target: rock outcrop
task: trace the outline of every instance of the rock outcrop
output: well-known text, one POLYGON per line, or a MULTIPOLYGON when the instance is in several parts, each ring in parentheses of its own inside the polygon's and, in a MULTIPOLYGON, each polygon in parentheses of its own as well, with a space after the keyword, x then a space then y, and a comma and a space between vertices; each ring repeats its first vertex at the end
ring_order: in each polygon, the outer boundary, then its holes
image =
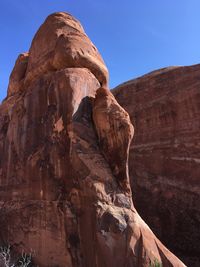
POLYGON ((130 143, 133 137, 134 130, 132 125, 128 114, 124 112, 124 110, 116 101, 112 94, 107 90, 101 87, 97 92, 94 100, 93 117, 94 121, 97 131, 99 139, 99 145, 105 157, 109 164, 114 175, 117 179, 119 186, 126 191, 130 191, 130 185, 128 169, 128 159, 130 143))
POLYGON ((121 108, 107 88, 108 73, 101 57, 84 32, 80 23, 67 13, 56 13, 48 17, 35 36, 29 52, 19 57, 11 75, 8 95, 0 107, 0 240, 2 245, 10 244, 15 252, 34 250, 34 262, 41 267, 111 267, 148 267, 156 260, 162 263, 162 267, 181 267, 185 266, 180 260, 164 247, 140 217, 133 206, 128 174, 128 161, 129 147, 133 134, 133 129, 128 114, 121 108))
POLYGON ((138 211, 153 230, 164 243, 189 266, 194 267, 200 267, 200 232, 199 228, 200 222, 200 182, 199 178, 200 170, 200 93, 199 89, 200 83, 200 64, 188 67, 174 67, 158 70, 142 77, 128 82, 121 85, 112 91, 120 105, 128 112, 135 127, 135 134, 134 139, 131 145, 129 167, 130 165, 130 178, 132 183, 133 197, 134 203, 138 211))
POLYGON ((33 39, 29 53, 25 53, 19 56, 16 62, 15 67, 11 75, 9 84, 8 93, 9 97, 22 88, 19 84, 22 79, 24 87, 28 87, 30 83, 42 75, 48 73, 67 68, 88 68, 101 84, 103 86, 107 87, 108 83, 108 71, 98 51, 87 36, 79 22, 69 14, 60 12, 49 16, 40 28, 33 39))

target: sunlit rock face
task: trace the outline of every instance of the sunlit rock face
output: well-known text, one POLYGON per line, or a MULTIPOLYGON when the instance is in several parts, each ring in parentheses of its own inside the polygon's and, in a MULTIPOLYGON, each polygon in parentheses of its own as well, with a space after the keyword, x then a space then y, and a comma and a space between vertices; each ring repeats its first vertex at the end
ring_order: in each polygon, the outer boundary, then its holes
POLYGON ((180 267, 185 266, 180 260, 164 247, 140 217, 133 206, 128 173, 128 159, 130 142, 133 136, 133 128, 128 114, 117 102, 107 88, 108 76, 107 68, 97 50, 85 34, 80 23, 67 13, 56 13, 49 16, 34 37, 29 53, 23 54, 19 57, 10 78, 8 95, 0 107, 0 241, 2 245, 10 244, 15 253, 34 251, 33 257, 35 266, 46 267, 111 267, 147 267, 157 259, 165 267, 180 267))
POLYGON ((16 64, 10 77, 10 81, 8 91, 8 96, 13 95, 16 91, 23 90, 23 86, 25 87, 29 86, 31 82, 35 80, 39 77, 47 73, 53 72, 67 68, 87 68, 97 79, 104 87, 108 87, 108 71, 97 49, 85 33, 83 28, 79 22, 69 14, 60 12, 61 13, 55 13, 49 16, 41 26, 35 36, 32 42, 29 53, 22 54, 17 58, 16 64))
POLYGON ((128 112, 135 127, 135 134, 134 139, 131 145, 129 161, 130 173, 130 178, 132 186, 134 203, 139 212, 148 224, 162 241, 175 253, 185 261, 188 266, 196 267, 200 266, 200 231, 199 227, 200 221, 200 132, 200 93, 199 89, 200 85, 200 64, 188 67, 173 67, 159 70, 139 78, 120 85, 112 91, 120 105, 128 112))

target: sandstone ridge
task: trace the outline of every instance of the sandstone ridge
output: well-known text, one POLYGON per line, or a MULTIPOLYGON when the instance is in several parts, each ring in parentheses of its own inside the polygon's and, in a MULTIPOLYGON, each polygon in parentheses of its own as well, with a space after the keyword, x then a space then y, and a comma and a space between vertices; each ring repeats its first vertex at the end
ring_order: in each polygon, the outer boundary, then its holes
POLYGON ((200 165, 200 159, 199 155, 200 145, 200 136, 199 132, 200 126, 200 96, 199 87, 200 65, 180 67, 172 67, 159 70, 122 84, 115 88, 112 92, 121 106, 129 113, 131 120, 134 124, 135 132, 134 140, 131 144, 129 161, 130 171, 130 177, 133 193, 135 206, 138 211, 160 239, 173 251, 189 266, 196 267, 200 267, 200 248, 199 244, 200 236, 199 226, 200 210, 200 185, 199 181, 200 165), (151 204, 148 203, 151 198, 151 204))

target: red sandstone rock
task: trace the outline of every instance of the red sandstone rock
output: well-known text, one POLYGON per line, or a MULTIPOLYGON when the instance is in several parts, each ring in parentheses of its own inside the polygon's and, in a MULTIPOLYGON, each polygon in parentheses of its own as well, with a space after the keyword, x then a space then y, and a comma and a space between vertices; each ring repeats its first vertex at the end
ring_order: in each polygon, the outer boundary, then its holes
POLYGON ((159 70, 121 85, 112 91, 120 105, 128 112, 135 127, 135 135, 131 146, 129 163, 134 202, 139 212, 148 224, 163 242, 188 264, 188 266, 195 267, 200 267, 200 232, 199 228, 200 222, 200 182, 199 178, 200 170, 200 136, 199 132, 200 126, 200 93, 199 89, 200 83, 200 65, 188 67, 176 67, 159 70))
POLYGON ((29 56, 28 53, 22 53, 24 54, 20 54, 15 64, 15 66, 10 76, 8 91, 8 96, 10 96, 18 92, 18 91, 23 89, 23 82, 25 75, 27 67, 28 61, 29 56))
POLYGON ((73 68, 45 75, 32 83, 24 96, 18 94, 9 99, 2 104, 0 108, 1 133, 0 136, 0 169, 1 191, 0 197, 1 213, 0 224, 1 242, 15 244, 15 248, 19 251, 26 250, 27 252, 33 249, 36 254, 37 263, 41 266, 72 266, 72 259, 70 253, 70 244, 67 235, 67 231, 70 231, 69 236, 74 234, 72 222, 76 220, 76 216, 72 211, 71 204, 68 199, 69 198, 70 186, 74 183, 72 175, 70 173, 70 122, 80 103, 84 97, 93 95, 99 84, 95 77, 86 69, 73 68))
POLYGON ((52 71, 60 70, 65 68, 78 67, 88 68, 99 81, 102 85, 107 86, 108 80, 108 71, 98 51, 87 36, 79 22, 69 14, 65 13, 55 13, 49 16, 40 28, 34 38, 30 50, 30 55, 27 69, 25 82, 29 82, 39 75, 41 75, 47 72, 52 71))
POLYGON ((98 133, 100 147, 107 161, 108 161, 113 173, 117 180, 119 185, 126 191, 130 191, 129 185, 130 186, 128 170, 128 159, 129 149, 130 143, 132 139, 134 130, 132 125, 130 121, 129 115, 125 111, 116 101, 112 94, 108 90, 101 88, 97 90, 94 102, 93 115, 94 122, 98 133))
POLYGON ((82 26, 68 14, 58 13, 49 16, 35 37, 30 50, 27 70, 25 75, 17 75, 18 63, 14 71, 21 88, 16 90, 14 84, 11 88, 7 98, 0 107, 0 243, 10 243, 15 252, 35 250, 34 258, 35 263, 41 267, 98 267, 147 267, 156 259, 166 267, 181 267, 186 266, 161 244, 137 213, 133 205, 131 194, 126 189, 130 187, 128 176, 128 152, 133 132, 133 128, 128 115, 119 105, 109 91, 101 88, 100 83, 107 83, 107 73, 106 68, 97 52, 87 52, 93 49, 92 45, 82 32, 82 26), (81 55, 79 50, 82 44, 73 37, 75 32, 79 37, 80 31, 82 37, 87 39, 87 43, 81 55), (63 51, 60 47, 57 52, 55 45, 61 35, 63 51), (57 56, 56 62, 56 68, 53 62, 57 56), (68 42, 71 37, 70 50, 68 42))

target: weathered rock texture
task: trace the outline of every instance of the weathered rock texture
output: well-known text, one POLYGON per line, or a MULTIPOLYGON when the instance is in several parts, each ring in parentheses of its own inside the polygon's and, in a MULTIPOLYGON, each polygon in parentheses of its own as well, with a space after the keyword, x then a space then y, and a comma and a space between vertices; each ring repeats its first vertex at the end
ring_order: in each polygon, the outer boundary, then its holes
POLYGON ((23 249, 28 252, 32 249, 35 253, 34 257, 35 263, 42 267, 111 267, 147 267, 156 259, 166 267, 181 267, 185 265, 161 244, 137 213, 133 205, 129 182, 127 161, 133 130, 128 114, 121 108, 107 88, 108 73, 103 61, 95 48, 85 34, 80 24, 70 15, 63 13, 57 13, 48 17, 34 38, 29 54, 20 56, 12 73, 7 98, 0 107, 0 242, 12 244, 14 250, 19 252, 23 249))
POLYGON ((131 146, 129 163, 134 202, 139 212, 148 224, 165 244, 191 267, 200 267, 200 261, 200 165, 200 65, 186 67, 174 67, 160 70, 123 84, 114 89, 113 93, 119 103, 129 114, 134 123, 135 131, 135 136, 131 146))

